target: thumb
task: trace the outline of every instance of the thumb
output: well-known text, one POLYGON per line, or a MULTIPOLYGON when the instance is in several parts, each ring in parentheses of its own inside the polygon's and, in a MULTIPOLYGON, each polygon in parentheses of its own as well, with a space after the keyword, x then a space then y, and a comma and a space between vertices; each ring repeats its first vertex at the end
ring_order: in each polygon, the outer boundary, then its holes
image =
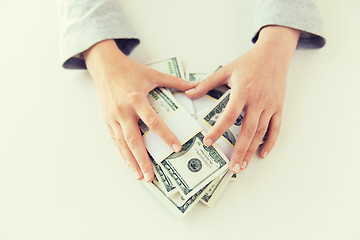
POLYGON ((185 92, 188 97, 192 98, 196 98, 201 96, 205 94, 211 90, 221 85, 225 84, 230 75, 229 75, 226 67, 223 67, 211 75, 203 81, 199 83, 196 87, 185 92))
POLYGON ((198 82, 190 82, 185 80, 181 78, 166 74, 162 74, 162 75, 159 79, 159 84, 161 87, 174 88, 181 91, 185 91, 193 88, 197 86, 198 84, 198 82))

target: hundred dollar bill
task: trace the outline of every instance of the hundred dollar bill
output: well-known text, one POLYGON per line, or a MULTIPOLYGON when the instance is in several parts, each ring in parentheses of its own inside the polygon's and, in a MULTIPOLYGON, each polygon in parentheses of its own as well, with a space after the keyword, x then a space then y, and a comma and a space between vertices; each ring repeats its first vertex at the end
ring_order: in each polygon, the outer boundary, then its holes
MULTIPOLYGON (((188 73, 187 71, 187 75, 186 77, 187 81, 193 82, 191 81, 201 82, 207 78, 210 74, 209 73, 199 72, 189 71, 188 73)), ((211 72, 214 73, 219 70, 219 69, 223 67, 221 65, 219 66, 215 69, 216 70, 211 72)))
POLYGON ((188 72, 186 77, 187 81, 192 82, 200 82, 204 80, 209 74, 207 73, 192 72, 188 72))
POLYGON ((208 96, 212 98, 217 100, 221 98, 223 95, 224 94, 229 90, 229 86, 228 88, 226 85, 222 85, 218 87, 211 90, 207 93, 207 97, 208 96))
MULTIPOLYGON (((146 65, 151 68, 161 72, 167 74, 178 77, 184 79, 185 79, 185 74, 182 65, 178 57, 172 57, 174 58, 170 58, 155 62, 146 65)), ((195 116, 195 112, 190 98, 188 98, 186 94, 175 89, 171 88, 170 89, 171 93, 172 93, 179 103, 187 110, 190 115, 194 117, 195 116)))
POLYGON ((159 163, 162 167, 174 181, 173 182, 183 196, 193 195, 193 193, 198 191, 222 173, 228 168, 228 160, 226 157, 215 144, 211 146, 207 147, 203 144, 204 132, 199 132, 184 144, 183 143, 181 151, 177 153, 173 153, 159 163))
POLYGON ((155 176, 155 179, 150 183, 143 181, 144 185, 164 204, 167 208, 179 218, 181 218, 185 216, 200 200, 204 195, 206 193, 207 189, 208 186, 205 186, 195 193, 189 197, 185 198, 178 192, 171 196, 167 196, 165 191, 163 189, 157 178, 155 176))
POLYGON ((185 79, 185 76, 183 68, 178 58, 177 57, 174 57, 170 58, 147 64, 146 65, 151 68, 160 72, 174 76, 185 79))
POLYGON ((151 159, 153 166, 155 175, 157 180, 160 184, 163 190, 163 191, 168 197, 173 195, 177 192, 178 192, 176 188, 173 184, 171 178, 165 174, 165 173, 161 168, 161 166, 154 161, 154 160, 149 153, 149 158, 151 159))
POLYGON ((222 178, 224 177, 225 173, 217 177, 210 183, 209 182, 209 187, 208 187, 206 192, 200 201, 206 205, 208 204, 206 204, 210 199, 211 197, 213 192, 214 192, 216 188, 219 184, 222 178))
POLYGON ((212 181, 207 189, 207 191, 203 197, 202 196, 201 202, 210 207, 213 207, 215 204, 218 198, 229 182, 232 176, 232 172, 229 170, 227 170, 226 173, 221 176, 218 177, 212 181))

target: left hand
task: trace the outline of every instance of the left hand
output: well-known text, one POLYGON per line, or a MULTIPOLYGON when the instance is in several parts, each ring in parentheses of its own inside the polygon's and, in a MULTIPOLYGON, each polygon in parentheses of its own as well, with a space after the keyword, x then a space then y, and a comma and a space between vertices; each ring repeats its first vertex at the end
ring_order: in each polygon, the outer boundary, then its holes
POLYGON ((299 30, 278 26, 269 26, 262 29, 259 35, 259 39, 255 44, 248 52, 222 68, 202 82, 196 87, 186 92, 189 97, 196 98, 205 94, 210 90, 220 85, 227 84, 231 89, 230 99, 223 113, 216 123, 207 134, 204 139, 204 143, 207 147, 217 141, 221 136, 235 121, 244 109, 245 114, 239 136, 236 142, 230 162, 230 168, 234 173, 238 173, 241 169, 245 170, 247 166, 267 131, 268 133, 267 138, 260 151, 260 156, 265 158, 274 146, 280 130, 283 103, 286 87, 286 77, 289 65, 296 47, 299 36, 299 30))

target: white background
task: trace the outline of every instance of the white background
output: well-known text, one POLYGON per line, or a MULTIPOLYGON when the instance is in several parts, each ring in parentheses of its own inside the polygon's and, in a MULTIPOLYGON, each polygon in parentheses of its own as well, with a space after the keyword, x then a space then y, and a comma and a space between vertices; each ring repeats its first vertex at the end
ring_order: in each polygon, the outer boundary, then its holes
MULTIPOLYGON (((46 0, 2 1, 0 9, 0 202, 0 240, 156 239, 160 238, 175 239, 270 239, 360 239, 360 149, 359 145, 360 125, 360 75, 359 46, 360 2, 356 0, 336 1, 320 1, 319 7, 324 19, 328 42, 324 49, 311 51, 297 51, 289 72, 281 135, 275 148, 265 161, 254 157, 247 170, 241 174, 238 181, 229 185, 213 210, 199 204, 187 217, 179 221, 139 182, 135 181, 133 175, 121 159, 108 137, 99 109, 94 85, 87 72, 64 70, 60 67, 57 11, 55 2, 46 0)), ((252 23, 255 6, 254 1, 237 0, 217 1, 196 0, 166 1, 125 0, 123 7, 143 42, 130 57, 143 63, 176 55, 182 57, 185 68, 206 72, 214 66, 227 63, 251 47, 252 23)))

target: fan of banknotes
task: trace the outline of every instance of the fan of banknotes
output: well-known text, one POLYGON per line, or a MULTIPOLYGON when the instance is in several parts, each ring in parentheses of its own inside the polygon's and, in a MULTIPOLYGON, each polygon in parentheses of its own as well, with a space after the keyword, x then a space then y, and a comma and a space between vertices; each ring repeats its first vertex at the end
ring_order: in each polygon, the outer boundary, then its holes
MULTIPOLYGON (((203 144, 203 139, 206 133, 215 123, 224 110, 229 100, 230 89, 224 85, 212 90, 202 97, 195 99, 188 98, 185 93, 173 89, 157 88, 148 93, 148 100, 153 108, 170 129, 179 139, 182 145, 181 152, 175 152, 140 120, 139 125, 146 148, 152 161, 155 174, 155 179, 150 183, 143 182, 159 199, 167 208, 180 218, 186 215, 196 204, 200 202, 210 207, 214 205, 219 196, 229 182, 236 179, 236 175, 229 171, 228 164, 234 145, 239 134, 244 112, 240 115, 235 123, 223 135, 216 143, 208 147, 203 144)), ((152 68, 161 72, 182 78, 188 81, 202 81, 209 75, 208 73, 188 72, 186 75, 178 58, 174 57, 148 64, 152 68)), ((220 67, 211 72, 217 71, 220 67)))

